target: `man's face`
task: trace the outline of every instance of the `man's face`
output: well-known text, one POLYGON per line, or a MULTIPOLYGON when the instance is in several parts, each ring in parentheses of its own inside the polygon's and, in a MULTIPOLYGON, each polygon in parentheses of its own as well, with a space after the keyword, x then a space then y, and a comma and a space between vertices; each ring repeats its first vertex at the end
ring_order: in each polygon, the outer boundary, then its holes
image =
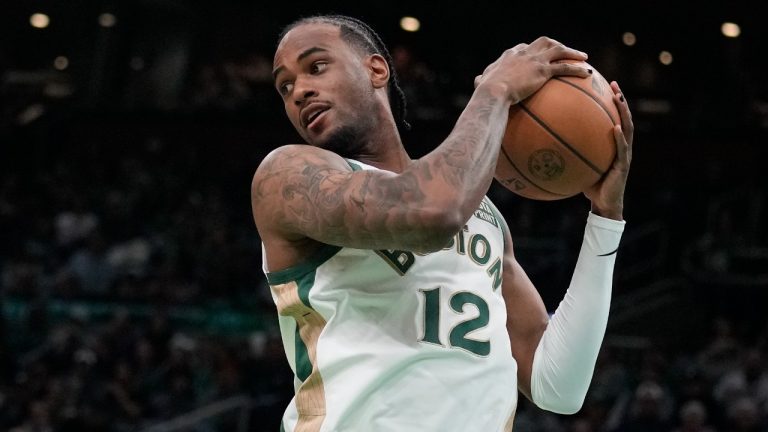
POLYGON ((341 38, 339 28, 331 24, 314 23, 301 25, 288 32, 278 46, 274 59, 274 71, 275 85, 283 100, 285 109, 289 119, 299 133, 309 144, 346 154, 361 138, 370 126, 375 101, 373 88, 365 64, 365 59, 341 38))

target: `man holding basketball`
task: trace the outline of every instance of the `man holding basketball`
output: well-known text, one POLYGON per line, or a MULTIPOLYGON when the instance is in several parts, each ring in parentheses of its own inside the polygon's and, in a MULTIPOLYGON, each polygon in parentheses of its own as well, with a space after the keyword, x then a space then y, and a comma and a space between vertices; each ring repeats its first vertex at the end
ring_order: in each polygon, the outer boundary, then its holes
POLYGON ((252 210, 264 247, 264 269, 276 304, 287 357, 296 377, 296 393, 284 415, 282 427, 287 431, 511 431, 519 390, 539 407, 559 413, 575 413, 583 403, 606 326, 615 256, 623 228, 623 195, 631 158, 632 126, 630 113, 616 82, 611 84, 623 127, 615 127, 617 157, 610 171, 587 195, 592 204, 577 265, 568 291, 551 320, 537 291, 515 259, 510 234, 502 218, 485 195, 491 183, 510 106, 530 96, 552 76, 589 77, 590 70, 558 60, 586 60, 586 55, 545 37, 507 50, 476 79, 474 93, 450 135, 433 151, 419 160, 410 159, 399 137, 398 126, 404 124, 405 105, 387 49, 370 27, 355 19, 338 15, 304 18, 288 27, 281 37, 274 59, 274 79, 290 121, 309 145, 288 145, 271 152, 258 167, 252 183, 252 210))

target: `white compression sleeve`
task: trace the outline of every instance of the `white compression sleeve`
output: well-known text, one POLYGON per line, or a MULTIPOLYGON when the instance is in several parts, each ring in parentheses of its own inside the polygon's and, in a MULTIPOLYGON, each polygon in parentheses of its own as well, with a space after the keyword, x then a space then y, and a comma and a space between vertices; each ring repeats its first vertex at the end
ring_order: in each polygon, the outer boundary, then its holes
POLYGON ((625 222, 608 219, 590 213, 587 221, 583 242, 569 288, 550 321, 535 351, 532 368, 531 395, 534 403, 540 408, 562 414, 573 414, 581 408, 590 383, 607 324, 612 286, 613 270, 617 251, 625 222))

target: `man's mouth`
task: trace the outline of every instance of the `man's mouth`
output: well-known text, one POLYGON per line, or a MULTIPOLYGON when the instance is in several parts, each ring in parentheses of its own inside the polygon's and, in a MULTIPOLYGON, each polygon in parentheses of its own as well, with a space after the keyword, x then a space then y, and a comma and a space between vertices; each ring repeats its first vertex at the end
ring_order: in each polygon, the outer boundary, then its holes
POLYGON ((308 128, 319 116, 330 108, 329 106, 323 103, 314 103, 304 108, 301 114, 302 118, 302 122, 305 128, 308 128))
POLYGON ((320 110, 313 113, 308 116, 307 121, 307 127, 311 127, 312 124, 317 118, 328 110, 328 108, 324 108, 320 110))

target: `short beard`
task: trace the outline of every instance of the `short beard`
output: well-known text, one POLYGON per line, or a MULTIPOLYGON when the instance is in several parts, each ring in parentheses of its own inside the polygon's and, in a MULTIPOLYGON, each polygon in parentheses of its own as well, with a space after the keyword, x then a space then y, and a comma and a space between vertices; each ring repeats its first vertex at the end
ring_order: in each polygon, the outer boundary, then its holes
POLYGON ((365 127, 361 125, 344 125, 335 130, 319 147, 333 152, 345 158, 355 158, 365 153, 367 142, 364 131, 365 127))

